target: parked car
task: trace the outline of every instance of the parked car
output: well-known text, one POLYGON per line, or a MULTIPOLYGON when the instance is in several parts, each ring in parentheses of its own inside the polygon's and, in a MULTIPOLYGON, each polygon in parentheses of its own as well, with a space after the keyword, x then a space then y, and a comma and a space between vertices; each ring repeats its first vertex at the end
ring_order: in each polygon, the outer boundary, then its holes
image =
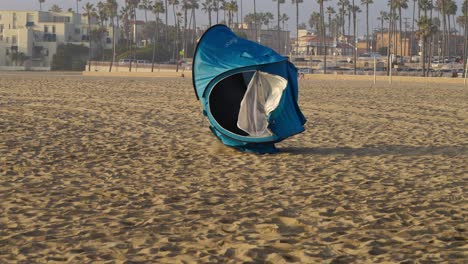
POLYGON ((124 64, 128 64, 132 61, 135 61, 131 59, 121 59, 120 61, 119 59, 119 64, 124 65, 124 64))
POLYGON ((309 68, 298 68, 298 73, 301 74, 311 74, 313 73, 313 69, 309 68))

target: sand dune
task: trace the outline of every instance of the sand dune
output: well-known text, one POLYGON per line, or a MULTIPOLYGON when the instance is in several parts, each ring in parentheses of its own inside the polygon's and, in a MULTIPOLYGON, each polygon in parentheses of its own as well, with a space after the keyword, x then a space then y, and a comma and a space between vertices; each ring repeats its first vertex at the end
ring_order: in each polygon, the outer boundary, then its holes
POLYGON ((189 78, 104 78, 66 75, 2 74, 0 84, 0 263, 91 262, 120 263, 361 263, 466 263, 468 246, 467 220, 468 126, 468 90, 460 84, 395 83, 391 88, 385 82, 374 87, 367 81, 340 81, 308 80, 301 83, 300 105, 307 119, 306 132, 280 143, 281 154, 259 155, 241 153, 222 145, 210 134, 207 121, 203 119, 189 78))

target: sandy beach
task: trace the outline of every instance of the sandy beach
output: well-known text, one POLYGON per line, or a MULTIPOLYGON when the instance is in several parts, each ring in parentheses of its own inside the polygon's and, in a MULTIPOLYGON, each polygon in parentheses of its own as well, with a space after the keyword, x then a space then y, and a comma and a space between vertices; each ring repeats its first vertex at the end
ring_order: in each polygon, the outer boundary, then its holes
POLYGON ((73 74, 29 73, 0 73, 0 263, 336 263, 468 263, 468 202, 468 87, 452 82, 396 82, 391 86, 381 80, 375 87, 370 80, 303 80, 300 84, 300 107, 308 120, 305 132, 278 144, 281 153, 273 155, 259 155, 242 153, 224 146, 211 134, 193 90, 190 78, 124 78, 89 77, 73 74))

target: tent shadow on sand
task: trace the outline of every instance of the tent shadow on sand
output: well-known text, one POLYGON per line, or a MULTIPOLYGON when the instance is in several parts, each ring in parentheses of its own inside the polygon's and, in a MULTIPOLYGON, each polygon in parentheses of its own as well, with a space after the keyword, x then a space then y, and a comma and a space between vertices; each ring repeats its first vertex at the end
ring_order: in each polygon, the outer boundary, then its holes
POLYGON ((387 155, 410 156, 440 155, 449 156, 463 155, 468 156, 468 145, 452 146, 416 146, 394 145, 384 145, 380 146, 366 146, 357 148, 347 147, 326 148, 316 147, 318 148, 310 147, 286 147, 280 149, 280 153, 285 153, 295 155, 336 155, 359 156, 374 156, 387 155))

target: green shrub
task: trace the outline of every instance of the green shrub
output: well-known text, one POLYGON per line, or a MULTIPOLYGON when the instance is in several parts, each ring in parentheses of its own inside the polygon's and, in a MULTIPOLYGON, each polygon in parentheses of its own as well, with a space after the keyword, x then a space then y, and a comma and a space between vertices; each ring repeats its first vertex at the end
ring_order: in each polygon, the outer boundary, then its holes
POLYGON ((63 46, 63 44, 57 47, 57 51, 52 60, 52 70, 57 71, 82 71, 85 69, 86 61, 88 54, 88 48, 82 45, 67 44, 63 46))

